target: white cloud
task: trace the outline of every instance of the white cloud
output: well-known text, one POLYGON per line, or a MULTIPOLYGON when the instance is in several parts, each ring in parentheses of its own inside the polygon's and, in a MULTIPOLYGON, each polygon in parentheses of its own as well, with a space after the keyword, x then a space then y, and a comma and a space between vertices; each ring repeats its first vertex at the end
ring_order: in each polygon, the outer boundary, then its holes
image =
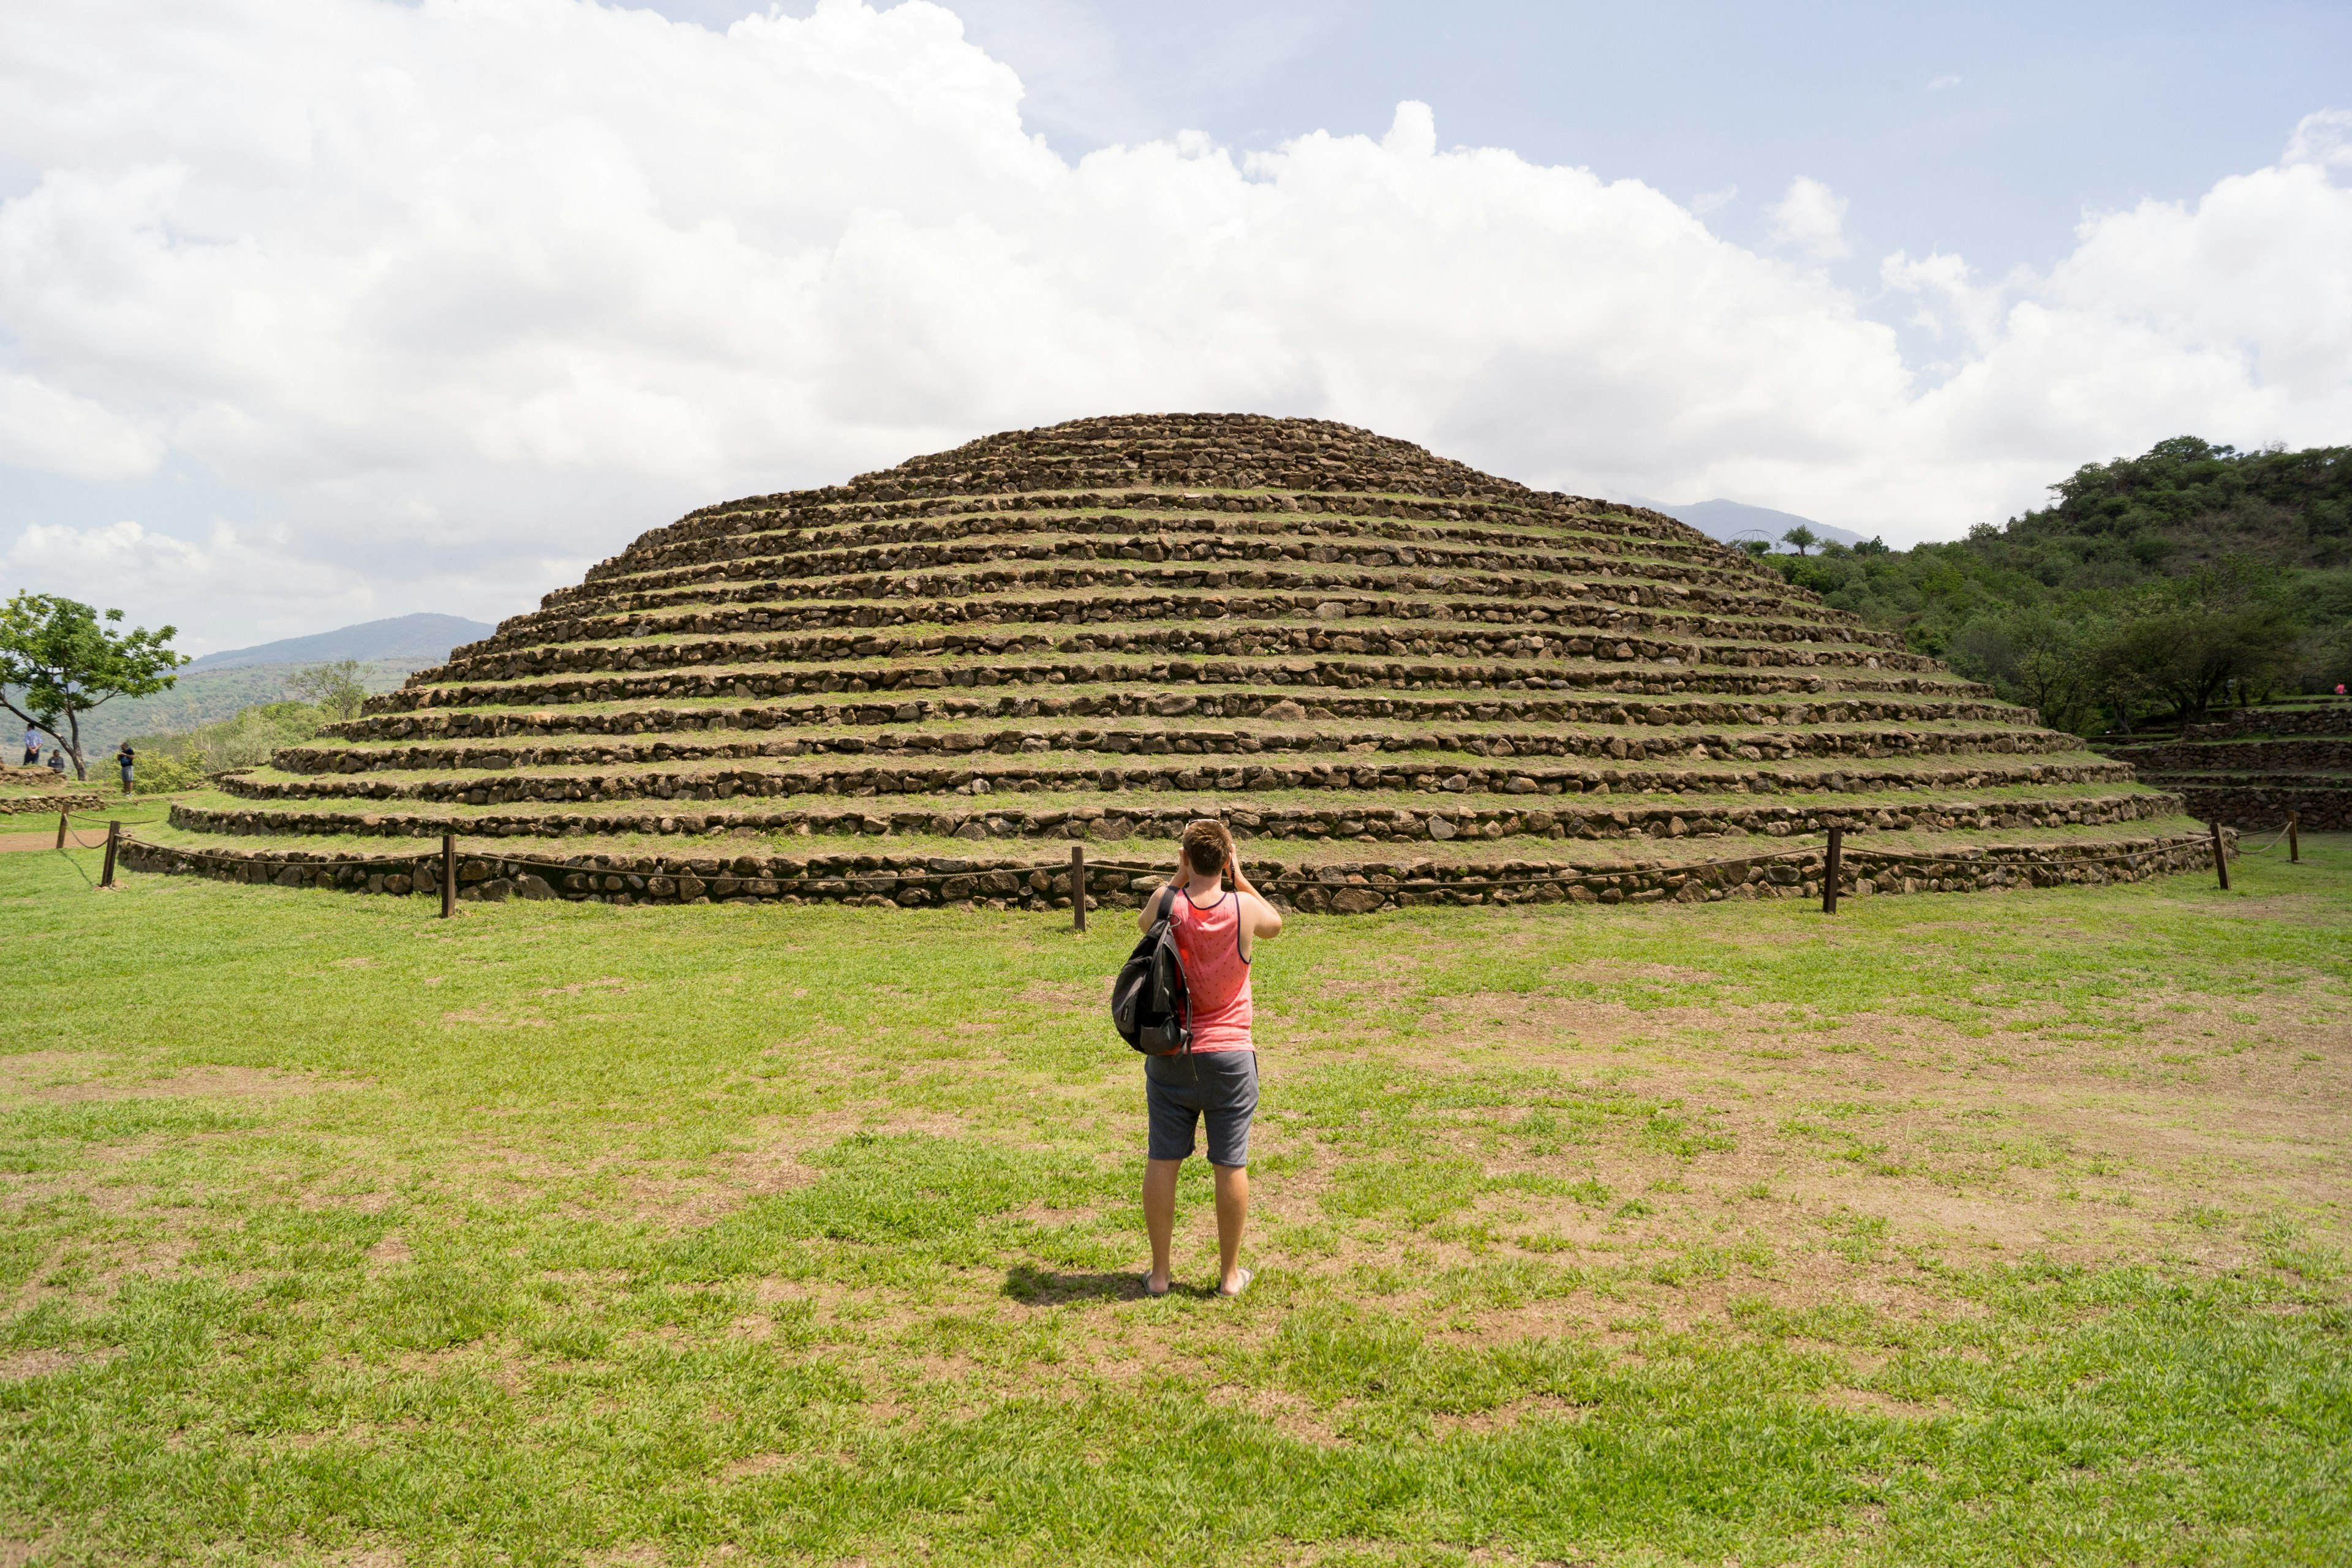
POLYGON ((287 551, 283 537, 257 538, 217 521, 201 544, 148 530, 133 521, 91 527, 37 523, 23 530, 0 561, 17 582, 84 585, 79 596, 107 607, 140 606, 135 618, 163 625, 170 614, 147 614, 149 606, 235 603, 276 606, 276 613, 236 621, 228 640, 201 635, 177 639, 175 647, 196 653, 372 617, 377 603, 365 574, 354 568, 303 561, 287 551))
POLYGON ((2352 163, 2352 110, 2328 109, 2307 115, 2299 123, 2287 146, 2282 161, 2288 164, 2308 163, 2340 166, 2352 163))
POLYGON ((1728 205, 1739 193, 1736 184, 1715 190, 1696 194, 1690 203, 1690 209, 1696 216, 1704 216, 1728 205))
POLYGON ((1850 255, 1852 248, 1842 229, 1849 202, 1836 195, 1827 184, 1804 175, 1794 178, 1780 202, 1769 209, 1771 238, 1775 244, 1792 248, 1816 259, 1832 259, 1850 255))
POLYGON ((0 461, 91 479, 119 479, 151 472, 163 458, 163 445, 154 436, 94 401, 47 384, 31 375, 0 373, 0 461))
POLYGON ((2336 183, 2347 116, 2311 116, 2279 164, 2221 182, 2202 198, 2089 218, 2074 253, 2045 272, 1983 281, 1957 256, 1888 258, 1880 283, 1942 331, 1936 365, 1908 366, 1877 307, 1809 265, 1844 251, 1844 200, 1800 178, 1772 212, 1781 258, 1731 244, 1658 190, 1481 148, 1443 151, 1429 107, 1407 101, 1381 138, 1315 133, 1270 151, 1231 150, 1196 133, 1061 160, 1023 124, 1022 83, 935 5, 824 0, 811 17, 753 16, 722 34, 569 0, 318 0, 291 11, 268 0, 91 1, 0 10, 0 458, 96 479, 140 474, 172 449, 257 501, 257 519, 187 545, 144 525, 32 529, 5 549, 17 580, 178 621, 217 645, 420 607, 509 614, 646 528, 718 497, 830 480, 997 429, 1111 410, 1223 407, 1336 417, 1408 437, 1529 483, 1596 492, 1732 496, 1906 540, 2006 514, 2076 463, 2191 429, 2219 439, 2341 440, 2352 423, 2352 195, 2336 183))
POLYGON ((1957 74, 1946 73, 1937 76, 1929 80, 1926 89, 1932 94, 1958 86, 1963 79, 1957 74))

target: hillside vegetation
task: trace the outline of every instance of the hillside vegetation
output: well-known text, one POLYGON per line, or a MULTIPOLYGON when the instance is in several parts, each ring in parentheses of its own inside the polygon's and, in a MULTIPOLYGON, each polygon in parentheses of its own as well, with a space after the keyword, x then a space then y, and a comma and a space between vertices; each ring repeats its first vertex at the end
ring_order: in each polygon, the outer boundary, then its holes
MULTIPOLYGON (((110 751, 123 738, 132 738, 143 752, 167 733, 183 733, 229 721, 253 707, 281 705, 289 696, 289 684, 309 667, 289 664, 269 664, 181 673, 173 689, 151 697, 123 700, 94 710, 82 725, 86 749, 92 757, 110 751)), ((369 693, 394 690, 403 683, 413 666, 404 661, 377 661, 359 665, 357 679, 369 693)))
POLYGON ((2163 717, 2197 719, 2217 701, 2256 700, 2282 691, 2326 691, 2352 676, 2352 447, 2244 452, 2187 436, 2160 442, 2141 457, 2084 467, 2053 489, 2053 504, 1998 525, 1978 525, 1966 540, 1895 552, 1875 542, 1770 558, 1789 580, 1903 636, 1913 649, 1951 660, 1962 673, 1993 680, 2008 697, 2040 707, 2052 723, 2084 731, 2163 717))
POLYGON ((167 792, 201 786, 207 777, 230 769, 253 767, 267 762, 273 751, 310 742, 331 713, 302 700, 283 700, 250 706, 224 720, 181 731, 131 738, 140 755, 140 793, 167 792))

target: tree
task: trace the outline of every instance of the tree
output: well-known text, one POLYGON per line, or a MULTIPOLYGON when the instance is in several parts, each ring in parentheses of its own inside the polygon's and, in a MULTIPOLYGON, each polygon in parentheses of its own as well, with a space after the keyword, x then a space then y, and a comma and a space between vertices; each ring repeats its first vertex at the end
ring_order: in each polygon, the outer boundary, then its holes
POLYGON ((2036 708, 2044 725, 2085 733, 2095 694, 2092 675, 2083 658, 2084 637, 2080 621, 2042 605, 1978 616, 1959 629, 1950 647, 1956 668, 1963 673, 1990 679, 2002 697, 2036 708))
POLYGON ((1821 542, 1820 536, 1816 535, 1807 525, 1800 524, 1781 534, 1781 542, 1788 544, 1801 556, 1805 555, 1810 548, 1821 542))
POLYGON ((72 760, 78 779, 88 779, 88 769, 79 739, 80 716, 113 698, 149 696, 176 684, 173 671, 188 659, 166 647, 177 631, 173 626, 118 632, 110 626, 123 619, 119 608, 103 612, 65 597, 20 592, 0 608, 0 705, 19 721, 51 736, 72 760))
POLYGON ((296 698, 320 708, 337 720, 348 720, 358 715, 369 693, 361 678, 364 668, 358 659, 347 659, 304 668, 288 679, 288 688, 296 698))
POLYGON ((2232 683, 2265 689, 2292 668, 2305 642, 2300 620, 2260 567, 2233 559, 2144 596, 2136 612, 2089 647, 2086 662, 2095 679, 2126 700, 2142 693, 2168 702, 2181 723, 2200 721, 2232 683))

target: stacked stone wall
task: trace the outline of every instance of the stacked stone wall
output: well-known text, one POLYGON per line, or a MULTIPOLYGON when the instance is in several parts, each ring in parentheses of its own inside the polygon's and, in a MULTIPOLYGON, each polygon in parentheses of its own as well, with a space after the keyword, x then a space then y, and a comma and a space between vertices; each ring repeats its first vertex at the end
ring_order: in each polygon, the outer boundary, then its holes
MULTIPOLYGON (((1069 867, 932 857, 578 857, 562 860, 470 855, 459 866, 459 898, 471 902, 519 897, 621 903, 833 903, 877 907, 1070 908, 1074 894, 1069 867)), ((1825 864, 1821 849, 1810 848, 1780 855, 1675 865, 1583 865, 1517 860, 1488 864, 1337 862, 1319 865, 1262 863, 1257 884, 1279 908, 1321 914, 1359 914, 1429 905, 1696 902, 1759 898, 1819 898, 1825 864)), ((1944 857, 1849 850, 1840 885, 1844 895, 1978 891, 2130 881, 2210 866, 2210 847, 2191 834, 2062 847, 1978 847, 1944 857)), ((398 895, 438 892, 438 860, 432 857, 333 858, 298 851, 194 850, 133 840, 124 844, 124 864, 133 870, 296 888, 398 895)), ((1084 891, 1089 908, 1136 909, 1162 884, 1162 872, 1135 866, 1089 866, 1084 891)))
POLYGON ((0 796, 0 816, 45 816, 97 811, 104 807, 110 797, 95 793, 55 793, 6 796, 0 796))
MULTIPOLYGON (((973 794, 1055 790, 1450 792, 1559 795, 1633 791, 1727 789, 1737 781, 1752 792, 1766 774, 1738 781, 1691 773, 1549 768, 1530 764, 1496 769, 1460 765, 1295 764, 1257 761, 1245 765, 1189 769, 1118 768, 1084 763, 1060 767, 1006 764, 985 768, 850 767, 784 771, 740 765, 684 772, 388 780, 338 774, 326 778, 259 779, 231 773, 216 781, 222 792, 246 799, 289 801, 349 797, 486 805, 601 799, 723 800, 812 795, 842 795, 973 794)), ((2093 761, 1882 773, 1858 766, 1814 774, 1776 773, 1767 787, 1775 790, 1911 790, 2131 782, 2128 764, 2093 761)))
POLYGON ((2341 703, 2312 708, 2281 709, 2256 708, 2234 711, 2217 722, 2184 726, 2184 740, 2219 740, 2254 736, 2328 735, 2352 733, 2352 705, 2341 703))
MULTIPOLYGON (((1455 801, 1443 806, 1225 807, 1215 811, 1239 839, 1415 841, 1535 837, 1617 839, 1747 835, 1777 838, 1828 829, 1951 832, 2097 826, 2160 819, 2180 812, 2179 797, 2153 793, 2048 800, 1864 804, 1850 808, 1731 804, 1705 800, 1670 805, 1482 805, 1455 801)), ((1140 802, 1057 809, 1000 803, 948 809, 761 810, 732 805, 719 811, 449 815, 405 812, 282 810, 173 805, 171 823, 188 831, 234 836, 310 833, 380 837, 561 837, 571 835, 643 834, 698 836, 719 830, 878 836, 896 834, 968 839, 1173 839, 1203 811, 1195 800, 1157 807, 1140 802)))
MULTIPOLYGON (((1391 720, 1419 721, 1602 724, 1688 728, 1705 725, 1782 726, 1920 721, 2013 721, 2021 711, 2009 704, 1975 700, 1922 701, 1851 695, 1814 704, 1755 698, 1738 702, 1696 698, 1650 703, 1623 698, 1466 699, 1319 695, 1303 707, 1286 692, 1211 693, 1129 690, 1078 697, 919 698, 887 703, 819 703, 754 707, 636 708, 616 713, 570 710, 385 713, 326 723, 319 734, 355 742, 487 739, 530 736, 666 734, 699 729, 762 731, 801 727, 857 728, 991 719, 1136 716, 1255 719, 1289 703, 1273 721, 1391 720)), ((1804 689, 1820 689, 1823 683, 1812 679, 1804 689)))

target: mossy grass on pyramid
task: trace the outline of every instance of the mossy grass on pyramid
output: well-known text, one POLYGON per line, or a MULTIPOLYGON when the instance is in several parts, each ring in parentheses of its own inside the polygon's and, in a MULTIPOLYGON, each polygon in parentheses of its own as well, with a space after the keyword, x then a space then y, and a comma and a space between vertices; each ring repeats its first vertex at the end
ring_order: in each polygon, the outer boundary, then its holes
POLYGON ((1804 864, 1769 858, 1834 824, 1848 830, 1877 889, 2022 882, 2029 863, 2097 880, 2182 865, 2202 844, 2177 798, 2136 784, 2131 771, 1660 512, 1522 487, 1400 442, 1329 422, 1229 415, 1100 417, 989 437, 836 486, 708 506, 660 530, 310 742, 184 803, 134 865, 402 889, 396 860, 454 831, 494 894, 523 877, 581 898, 865 898, 903 902, 1067 903, 1064 839, 1091 843, 1097 901, 1132 906, 1187 819, 1223 816, 1276 894, 1307 908, 1369 909, 1419 900, 1771 896, 1805 890, 1804 864), (374 854, 383 867, 300 871, 374 854))

